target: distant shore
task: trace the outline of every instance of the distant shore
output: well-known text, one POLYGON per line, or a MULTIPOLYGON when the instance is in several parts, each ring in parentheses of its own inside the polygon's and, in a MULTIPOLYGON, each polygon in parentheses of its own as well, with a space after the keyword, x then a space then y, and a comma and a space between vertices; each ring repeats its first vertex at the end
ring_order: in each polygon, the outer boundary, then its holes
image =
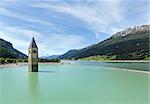
POLYGON ((89 60, 91 61, 104 62, 150 62, 150 60, 97 60, 99 61, 95 60, 89 60))
MULTIPOLYGON (((94 61, 97 62, 150 62, 150 61, 140 60, 133 60, 135 61, 131 60, 114 60, 110 61, 112 60, 108 61, 110 60, 104 60, 106 61, 103 60, 101 61, 94 61)), ((11 67, 16 67, 21 66, 28 65, 28 63, 11 63, 13 64, 9 63, 11 64, 0 64, 0 68, 11 67)), ((141 73, 145 73, 150 74, 150 71, 146 71, 138 70, 131 69, 119 68, 112 68, 112 70, 125 71, 136 72, 141 73)), ((53 64, 69 64, 71 63, 66 63, 62 62, 58 63, 52 62, 43 62, 38 64, 50 64, 48 65, 53 64)), ((95 60, 90 60, 93 61, 95 60)))
POLYGON ((150 62, 150 60, 93 60, 95 59, 91 60, 86 59, 88 60, 84 59, 85 60, 79 59, 81 61, 89 61, 93 62, 91 61, 96 62, 150 62))

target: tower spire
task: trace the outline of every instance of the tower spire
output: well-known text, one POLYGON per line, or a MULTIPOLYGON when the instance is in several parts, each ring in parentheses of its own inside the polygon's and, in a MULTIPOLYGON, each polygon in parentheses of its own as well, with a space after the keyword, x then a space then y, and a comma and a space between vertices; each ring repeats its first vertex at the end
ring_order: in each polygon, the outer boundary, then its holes
POLYGON ((36 43, 34 37, 33 37, 28 49, 28 59, 29 71, 32 72, 38 72, 38 48, 36 43))
POLYGON ((31 42, 29 46, 29 48, 38 48, 36 43, 34 37, 33 37, 31 42))

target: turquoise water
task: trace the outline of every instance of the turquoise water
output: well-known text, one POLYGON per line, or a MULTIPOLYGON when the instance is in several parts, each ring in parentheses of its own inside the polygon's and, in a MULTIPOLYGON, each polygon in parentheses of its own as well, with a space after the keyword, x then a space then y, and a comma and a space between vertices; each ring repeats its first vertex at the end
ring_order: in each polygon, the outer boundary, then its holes
POLYGON ((37 73, 28 72, 28 68, 27 65, 23 66, 14 67, 0 68, 0 104, 149 104, 149 85, 150 74, 141 73, 137 73, 128 71, 114 70, 116 67, 123 68, 135 69, 137 70, 143 66, 144 70, 148 68, 148 63, 112 63, 90 62, 81 61, 83 62, 74 61, 69 64, 66 63, 62 65, 60 64, 49 64, 51 65, 43 64, 39 64, 39 72, 37 73))

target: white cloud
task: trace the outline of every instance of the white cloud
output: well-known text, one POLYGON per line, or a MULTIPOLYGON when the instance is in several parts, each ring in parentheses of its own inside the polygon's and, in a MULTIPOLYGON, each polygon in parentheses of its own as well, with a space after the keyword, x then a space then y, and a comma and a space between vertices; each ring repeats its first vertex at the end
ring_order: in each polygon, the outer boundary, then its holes
POLYGON ((118 0, 112 1, 97 1, 93 2, 89 0, 86 4, 80 3, 80 2, 75 4, 59 3, 55 4, 51 3, 42 3, 34 4, 33 7, 43 8, 48 10, 52 10, 63 13, 68 14, 82 20, 83 21, 88 24, 89 29, 91 29, 96 35, 97 38, 101 32, 107 32, 108 30, 108 26, 113 23, 120 22, 122 19, 123 21, 123 16, 121 14, 121 10, 118 4, 119 4, 119 2, 118 0))
MULTIPOLYGON (((13 20, 14 18, 18 20, 22 20, 23 22, 22 24, 18 24, 13 22, 8 18, 6 18, 6 21, 0 21, 0 37, 13 43, 14 47, 20 50, 25 53, 27 53, 27 49, 33 35, 35 35, 37 43, 39 47, 40 55, 51 54, 63 53, 73 48, 81 48, 85 46, 86 32, 81 33, 80 36, 69 31, 70 28, 64 29, 59 27, 59 23, 57 20, 64 21, 64 20, 61 14, 65 14, 66 18, 70 20, 75 20, 77 19, 81 21, 86 24, 84 28, 91 30, 95 33, 95 37, 97 38, 97 41, 99 41, 101 37, 100 33, 109 34, 113 34, 121 30, 125 27, 131 25, 135 24, 130 22, 134 21, 132 18, 138 18, 134 15, 139 13, 139 19, 134 22, 142 21, 138 23, 143 23, 141 16, 141 11, 143 15, 147 9, 147 6, 144 7, 143 4, 139 5, 140 2, 129 3, 125 1, 126 5, 122 1, 124 0, 77 0, 75 1, 73 0, 68 3, 61 0, 45 0, 31 1, 35 3, 32 3, 24 0, 22 5, 22 1, 18 0, 1 0, 0 5, 0 15, 2 19, 6 16, 11 18, 13 20), (40 10, 40 13, 43 11, 45 12, 43 14, 32 13, 27 13, 23 10, 29 6, 31 10, 36 11, 40 10), (53 17, 54 21, 50 19, 44 19, 44 16, 53 17), (39 29, 37 31, 30 28, 32 26, 39 29), (28 26, 24 27, 23 24, 29 22, 28 26), (14 9, 19 9, 24 12, 20 12, 14 9), (64 33, 66 31, 73 34, 64 33), (36 15, 44 15, 40 17, 36 15), (43 25, 39 28, 39 24, 43 25), (46 27, 50 28, 48 30, 44 30, 48 28, 46 27), (12 26, 8 24, 14 24, 12 26), (41 32, 45 31, 45 33, 41 32), (19 26, 22 25, 22 27, 19 26), (38 23, 38 27, 37 26, 38 23)), ((80 31, 73 28, 73 31, 80 31)), ((65 27, 65 21, 64 24, 60 24, 65 27)), ((80 22, 78 26, 81 26, 80 22)), ((68 25, 74 25, 73 23, 68 25)))
POLYGON ((29 43, 33 36, 37 37, 38 38, 41 36, 40 33, 33 30, 22 28, 24 27, 12 27, 4 25, 0 26, 0 38, 1 38, 12 43, 15 48, 18 47, 16 48, 23 52, 27 54, 27 51, 26 51, 28 47, 29 43))
POLYGON ((24 28, 25 27, 18 27, 16 26, 14 27, 3 25, 1 26, 0 27, 0 32, 4 33, 2 34, 6 33, 6 34, 10 36, 8 37, 13 37, 17 39, 20 38, 18 39, 23 38, 24 40, 32 38, 33 36, 40 37, 40 33, 36 31, 24 28))
POLYGON ((70 49, 75 48, 80 48, 85 46, 84 43, 85 40, 84 37, 76 35, 58 34, 48 34, 43 36, 42 33, 32 30, 22 27, 12 27, 4 25, 2 26, 0 26, 0 38, 1 38, 12 43, 14 47, 15 48, 16 48, 22 52, 26 54, 27 54, 27 50, 31 40, 33 36, 34 35, 38 45, 39 49, 39 55, 41 56, 49 54, 62 54, 70 49))
POLYGON ((110 30, 110 36, 111 36, 117 33, 118 32, 124 30, 121 28, 112 27, 110 30))
POLYGON ((39 44, 39 47, 43 47, 40 49, 42 51, 40 52, 44 54, 42 55, 51 54, 62 54, 67 51, 69 50, 67 49, 73 49, 71 48, 75 49, 82 48, 85 46, 84 41, 85 41, 84 37, 76 35, 71 35, 61 34, 57 35, 59 34, 51 34, 51 36, 47 37, 49 36, 45 37, 45 39, 41 42, 44 44, 39 44))
POLYGON ((19 19, 24 21, 36 23, 50 26, 52 26, 54 25, 50 23, 41 19, 36 18, 32 16, 27 15, 20 13, 15 12, 7 9, 3 7, 0 7, 0 15, 4 15, 10 17, 19 19))
POLYGON ((62 49, 67 49, 73 46, 75 47, 79 47, 81 42, 85 39, 81 36, 73 35, 67 35, 63 34, 63 35, 54 34, 50 36, 49 39, 46 39, 48 43, 49 43, 53 46, 57 46, 58 49, 58 47, 62 49))

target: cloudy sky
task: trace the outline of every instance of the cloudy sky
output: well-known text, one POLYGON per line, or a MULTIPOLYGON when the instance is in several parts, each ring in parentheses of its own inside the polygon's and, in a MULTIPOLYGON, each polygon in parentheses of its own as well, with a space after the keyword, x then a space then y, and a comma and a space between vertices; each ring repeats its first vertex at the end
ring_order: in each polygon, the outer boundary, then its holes
POLYGON ((57 54, 61 54, 71 49, 79 49, 87 46, 93 44, 97 43, 109 37, 118 31, 128 27, 132 27, 138 25, 149 24, 150 22, 147 17, 150 17, 149 9, 150 11, 150 4, 149 0, 91 0, 0 0, 0 37, 6 40, 11 42, 15 48, 26 54, 27 54, 27 49, 33 36, 34 36, 39 48, 39 52, 40 56, 43 56, 57 54))

